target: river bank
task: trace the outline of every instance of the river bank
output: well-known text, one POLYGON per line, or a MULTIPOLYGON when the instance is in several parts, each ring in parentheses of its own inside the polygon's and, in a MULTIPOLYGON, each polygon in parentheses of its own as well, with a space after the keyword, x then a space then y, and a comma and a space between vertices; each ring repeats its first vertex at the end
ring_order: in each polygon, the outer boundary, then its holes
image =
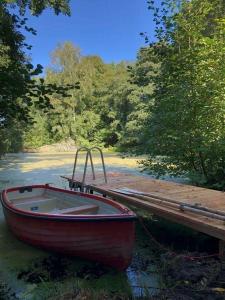
POLYGON ((49 153, 66 152, 73 152, 75 153, 78 148, 78 147, 75 143, 71 138, 67 139, 67 140, 56 143, 46 145, 35 148, 25 148, 23 152, 26 153, 49 153))
POLYGON ((220 300, 225 299, 225 283, 224 279, 225 271, 225 259, 219 259, 218 253, 218 240, 204 234, 197 232, 185 227, 156 217, 145 216, 143 219, 144 228, 141 229, 145 231, 145 237, 148 237, 151 249, 154 253, 155 263, 157 262, 158 268, 161 278, 160 292, 157 296, 153 296, 152 299, 169 300, 220 300))

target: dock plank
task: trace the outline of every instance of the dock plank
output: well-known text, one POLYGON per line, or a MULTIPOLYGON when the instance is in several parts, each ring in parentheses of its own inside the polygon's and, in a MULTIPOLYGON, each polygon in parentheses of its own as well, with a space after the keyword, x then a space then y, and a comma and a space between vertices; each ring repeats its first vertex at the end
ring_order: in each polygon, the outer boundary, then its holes
MULTIPOLYGON (((162 180, 154 179, 146 176, 129 174, 116 172, 107 172, 108 183, 104 183, 104 178, 97 174, 96 176, 97 180, 93 180, 91 176, 87 176, 85 185, 90 189, 96 192, 109 196, 126 204, 131 204, 137 207, 143 208, 154 214, 169 220, 186 226, 198 231, 208 234, 221 240, 225 241, 225 222, 223 221, 200 215, 187 211, 181 211, 179 208, 168 206, 165 202, 155 203, 154 199, 144 200, 139 199, 138 196, 133 197, 112 191, 112 189, 125 188, 132 189, 151 194, 152 197, 157 196, 159 197, 173 199, 181 203, 187 203, 191 205, 195 205, 197 204, 212 209, 216 209, 225 213, 225 194, 224 192, 178 183, 162 180)), ((76 183, 81 184, 83 177, 78 175, 75 180, 76 183)), ((71 182, 71 176, 61 176, 67 180, 71 182)))

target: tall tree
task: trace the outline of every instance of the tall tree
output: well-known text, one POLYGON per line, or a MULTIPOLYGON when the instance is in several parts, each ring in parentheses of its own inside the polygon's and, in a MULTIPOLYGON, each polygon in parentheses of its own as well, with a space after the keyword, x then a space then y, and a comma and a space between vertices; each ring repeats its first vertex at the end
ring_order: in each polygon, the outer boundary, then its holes
MULTIPOLYGON (((26 56, 24 49, 31 49, 31 46, 26 44, 25 38, 21 30, 23 28, 31 33, 36 34, 35 30, 27 26, 27 19, 12 12, 14 8, 19 7, 21 15, 24 14, 26 9, 30 9, 33 14, 37 16, 47 7, 52 7, 58 15, 59 12, 69 14, 68 0, 57 1, 39 1, 35 0, 29 1, 23 1, 3 0, 0 4, 0 52, 1 56, 0 61, 0 127, 1 141, 6 140, 5 135, 13 126, 22 128, 31 120, 29 112, 34 98, 36 98, 35 105, 40 108, 46 108, 49 104, 49 100, 47 94, 52 92, 56 89, 54 85, 44 86, 44 79, 36 80, 32 77, 39 74, 43 71, 41 65, 33 66, 29 61, 26 56)), ((4 146, 4 142, 1 142, 0 154, 10 149, 4 146)), ((60 91, 64 92, 65 88, 60 91)), ((10 141, 7 145, 11 145, 10 141)))
POLYGON ((152 48, 148 47, 144 47, 139 50, 136 63, 128 68, 129 72, 129 76, 128 81, 126 85, 129 91, 127 95, 127 100, 129 104, 129 109, 127 112, 127 117, 124 129, 119 143, 122 147, 122 149, 140 153, 146 152, 145 146, 145 137, 143 129, 147 126, 147 122, 149 117, 150 108, 151 108, 154 102, 153 95, 154 88, 153 79, 156 75, 159 69, 159 65, 155 56, 152 48))
MULTIPOLYGON (((59 141, 70 137, 78 144, 103 144, 107 146, 116 144, 121 137, 127 120, 127 116, 129 112, 127 104, 129 105, 127 97, 129 90, 127 86, 128 75, 126 63, 114 64, 105 64, 99 56, 82 56, 79 49, 69 42, 65 42, 64 44, 58 45, 52 54, 52 65, 47 71, 46 82, 50 84, 70 84, 74 86, 70 91, 70 97, 65 99, 56 93, 50 96, 50 101, 54 108, 50 116, 46 119, 46 123, 50 122, 49 130, 52 137, 52 141, 59 141), (76 88, 79 81, 79 89, 76 88)), ((41 128, 43 120, 39 119, 41 128)))
POLYGON ((205 0, 182 0, 176 1, 168 0, 161 3, 161 8, 152 7, 153 0, 149 2, 154 11, 155 20, 158 25, 156 29, 157 42, 151 45, 161 64, 160 72, 155 78, 154 83, 156 87, 154 95, 155 102, 146 132, 147 141, 146 146, 150 155, 149 159, 144 165, 161 174, 168 172, 172 174, 188 174, 194 176, 197 182, 215 186, 224 184, 225 168, 225 147, 224 143, 225 135, 224 123, 225 109, 225 56, 224 52, 225 42, 225 8, 223 0, 215 0, 211 1, 205 0), (159 160, 157 158, 159 154, 161 156, 159 160))

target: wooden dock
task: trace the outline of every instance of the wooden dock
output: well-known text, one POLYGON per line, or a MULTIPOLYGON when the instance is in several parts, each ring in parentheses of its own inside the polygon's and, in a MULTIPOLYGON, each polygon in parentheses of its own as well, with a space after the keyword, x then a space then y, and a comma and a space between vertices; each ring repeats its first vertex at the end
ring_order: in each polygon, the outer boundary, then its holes
MULTIPOLYGON (((177 183, 161 180, 152 179, 146 176, 141 176, 123 173, 113 172, 108 172, 107 175, 108 179, 108 183, 104 183, 104 178, 97 174, 95 181, 89 176, 87 176, 85 186, 89 192, 97 192, 101 194, 137 207, 143 208, 156 215, 169 220, 186 226, 214 237, 220 240, 220 255, 223 252, 225 243, 225 213, 225 193, 223 192, 177 183), (197 211, 200 206, 211 211, 216 211, 222 215, 221 219, 214 218, 213 214, 203 215, 197 211), (127 195, 117 191, 119 189, 131 189, 139 191, 143 193, 142 195, 127 195), (184 203, 197 208, 193 211, 187 211, 181 207, 184 203), (179 205, 163 200, 164 199, 180 204, 179 205)), ((79 188, 81 186, 82 180, 78 175, 74 181, 75 185, 79 188)), ((71 177, 65 176, 61 176, 65 179, 71 182, 71 177)))

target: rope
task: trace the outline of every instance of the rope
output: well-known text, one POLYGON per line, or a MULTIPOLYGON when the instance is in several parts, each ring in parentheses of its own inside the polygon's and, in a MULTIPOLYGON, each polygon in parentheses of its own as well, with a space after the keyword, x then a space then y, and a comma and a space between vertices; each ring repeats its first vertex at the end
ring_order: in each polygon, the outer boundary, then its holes
POLYGON ((151 234, 149 230, 144 223, 141 217, 139 216, 138 215, 138 219, 141 225, 146 233, 154 242, 158 247, 165 251, 169 252, 171 255, 176 256, 181 256, 186 259, 191 260, 198 260, 210 258, 214 257, 218 257, 219 255, 219 253, 215 253, 210 255, 199 256, 181 255, 173 251, 171 251, 171 249, 162 245, 161 243, 157 241, 155 237, 151 234))

